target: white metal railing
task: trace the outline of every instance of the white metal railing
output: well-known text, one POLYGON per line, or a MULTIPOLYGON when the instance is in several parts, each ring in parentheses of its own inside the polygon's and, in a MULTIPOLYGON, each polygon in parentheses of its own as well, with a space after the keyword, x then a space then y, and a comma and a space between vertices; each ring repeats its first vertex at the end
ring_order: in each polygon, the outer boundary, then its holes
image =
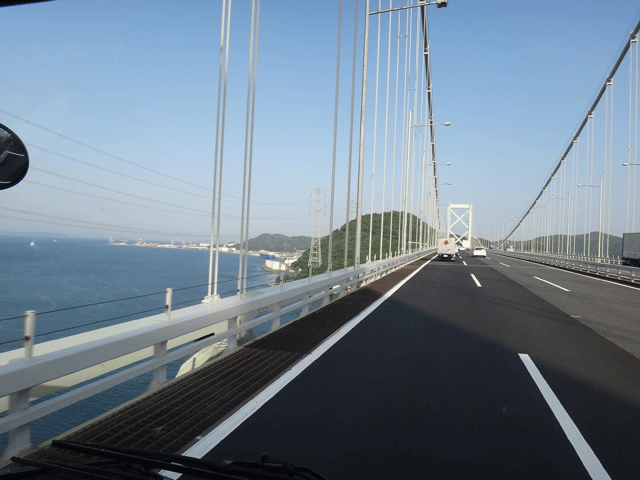
POLYGON ((559 267, 616 279, 633 283, 640 283, 640 268, 620 265, 620 261, 615 259, 609 259, 589 257, 559 255, 557 254, 535 254, 527 252, 499 252, 499 254, 505 255, 559 267))
MULTIPOLYGON (((237 335, 260 324, 271 321, 273 330, 280 326, 280 316, 302 308, 301 318, 309 312, 309 304, 321 300, 323 306, 347 292, 389 273, 432 251, 428 250, 387 259, 298 281, 283 284, 243 297, 234 296, 178 310, 171 311, 171 290, 168 289, 165 313, 63 339, 34 345, 35 312, 28 312, 25 319, 25 347, 0 355, 0 400, 8 400, 8 415, 0 419, 0 434, 8 432, 9 441, 1 460, 7 459, 31 447, 29 423, 63 408, 146 373, 154 372, 149 390, 155 390, 166 382, 166 364, 191 355, 218 342, 227 340, 226 351, 235 349, 237 335), (78 384, 117 369, 119 371, 32 406, 30 401, 39 396, 32 393, 44 385, 65 379, 64 387, 78 384), (245 322, 239 325, 238 319, 243 317, 245 322)), ((54 388, 42 389, 50 393, 54 388)))

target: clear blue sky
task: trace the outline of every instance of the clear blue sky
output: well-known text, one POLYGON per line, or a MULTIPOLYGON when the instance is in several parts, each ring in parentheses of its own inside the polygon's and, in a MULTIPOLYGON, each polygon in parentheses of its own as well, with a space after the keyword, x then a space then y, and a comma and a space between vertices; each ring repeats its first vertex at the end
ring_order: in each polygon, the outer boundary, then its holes
MULTIPOLYGON (((217 1, 107 0, 64 0, 0 9, 2 69, 0 73, 0 122, 17 132, 27 146, 32 166, 23 183, 0 193, 0 231, 56 232, 95 237, 204 240, 209 233, 214 147, 221 3, 217 1)), ((530 204, 560 156, 638 16, 638 1, 624 0, 506 1, 451 0, 447 9, 429 8, 429 18, 436 122, 451 121, 453 126, 437 128, 438 161, 453 163, 439 168, 440 177, 442 202, 472 203, 478 232, 522 213, 530 204)), ((321 2, 266 0, 261 5, 250 236, 266 233, 311 236, 310 196, 313 187, 325 188, 327 209, 322 234, 328 233, 338 1, 321 2)), ((240 234, 237 219, 241 192, 247 81, 250 1, 234 0, 224 165, 223 241, 236 240, 240 234)), ((344 2, 335 229, 345 222, 353 2, 344 2)), ((375 60, 376 23, 372 22, 372 56, 375 60)), ((376 198, 374 211, 380 211, 381 198, 376 198)), ((369 212, 369 197, 365 196, 364 211, 369 212)))

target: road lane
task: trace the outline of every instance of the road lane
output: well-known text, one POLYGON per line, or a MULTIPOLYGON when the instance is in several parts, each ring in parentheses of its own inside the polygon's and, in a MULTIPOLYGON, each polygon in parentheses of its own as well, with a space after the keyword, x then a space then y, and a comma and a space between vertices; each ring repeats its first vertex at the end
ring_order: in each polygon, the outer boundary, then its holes
POLYGON ((635 356, 640 359, 640 288, 627 286, 597 278, 534 263, 506 256, 496 255, 496 259, 503 260, 508 258, 510 263, 514 267, 507 271, 496 263, 487 262, 501 271, 504 275, 526 287, 530 291, 554 305, 635 356), (546 279, 571 290, 570 295, 540 284, 533 277, 536 276, 546 279))
POLYGON ((401 477, 468 478, 590 478, 576 453, 517 354, 529 354, 595 452, 612 478, 627 478, 640 467, 634 447, 640 442, 637 425, 640 393, 633 383, 640 375, 639 361, 510 279, 480 259, 466 258, 469 264, 432 262, 215 448, 208 458, 254 458, 266 451, 277 457, 314 467, 330 478, 396 478, 401 477), (482 290, 469 281, 470 270, 482 281, 482 290))

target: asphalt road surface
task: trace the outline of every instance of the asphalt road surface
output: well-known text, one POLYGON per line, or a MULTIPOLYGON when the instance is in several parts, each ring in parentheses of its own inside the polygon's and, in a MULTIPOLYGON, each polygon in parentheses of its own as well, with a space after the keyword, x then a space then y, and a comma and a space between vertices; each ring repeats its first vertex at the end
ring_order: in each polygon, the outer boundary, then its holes
POLYGON ((473 258, 466 252, 454 262, 429 263, 228 435, 219 434, 218 443, 203 457, 212 460, 237 459, 257 460, 266 451, 271 457, 311 467, 331 479, 368 478, 586 479, 591 478, 640 479, 640 360, 629 351, 636 351, 633 322, 639 318, 640 291, 529 264, 489 253, 489 259, 473 258), (627 329, 609 326, 610 319, 621 314, 627 329), (615 343, 601 334, 608 329, 619 338, 615 343))

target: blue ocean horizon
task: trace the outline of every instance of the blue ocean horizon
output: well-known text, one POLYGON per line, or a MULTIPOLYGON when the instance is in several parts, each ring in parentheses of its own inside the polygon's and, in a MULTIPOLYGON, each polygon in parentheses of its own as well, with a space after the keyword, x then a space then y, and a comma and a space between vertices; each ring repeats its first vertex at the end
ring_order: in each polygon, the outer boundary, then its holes
MULTIPOLYGON (((36 344, 161 313, 164 309, 166 288, 173 288, 173 310, 199 304, 207 294, 209 252, 205 250, 173 249, 110 245, 108 239, 83 239, 63 237, 45 237, 0 235, 0 291, 0 352, 22 348, 25 310, 36 310, 36 344)), ((152 376, 147 374, 34 422, 31 426, 33 445, 39 444, 144 393, 152 376)), ((236 294, 239 254, 221 252, 219 256, 218 293, 223 297, 236 294)), ((260 269, 266 260, 249 255, 247 273, 247 290, 266 288, 277 276, 260 269)), ((174 378, 182 360, 168 365, 167 378, 174 378)), ((255 337, 263 335, 271 328, 269 322, 253 329, 255 337)), ((0 453, 6 447, 7 433, 0 436, 0 453)), ((281 320, 283 324, 297 316, 292 312, 281 320)))

